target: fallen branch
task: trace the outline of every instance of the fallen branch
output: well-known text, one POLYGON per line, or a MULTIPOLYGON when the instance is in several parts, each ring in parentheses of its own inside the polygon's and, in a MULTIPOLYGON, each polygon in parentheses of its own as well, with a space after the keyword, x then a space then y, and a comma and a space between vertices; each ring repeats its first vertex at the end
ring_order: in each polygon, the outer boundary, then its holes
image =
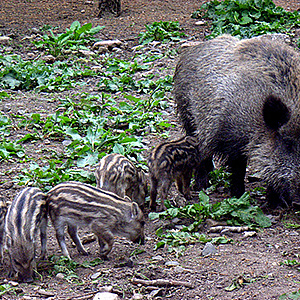
POLYGON ((209 229, 209 232, 214 232, 212 233, 219 232, 224 232, 228 231, 231 232, 235 232, 239 233, 242 232, 247 231, 249 230, 249 226, 214 226, 209 229))
POLYGON ((164 279, 150 280, 146 280, 134 278, 133 277, 132 282, 135 284, 140 284, 148 286, 166 286, 170 285, 175 286, 184 286, 190 288, 194 288, 194 285, 191 283, 183 281, 169 280, 164 279))

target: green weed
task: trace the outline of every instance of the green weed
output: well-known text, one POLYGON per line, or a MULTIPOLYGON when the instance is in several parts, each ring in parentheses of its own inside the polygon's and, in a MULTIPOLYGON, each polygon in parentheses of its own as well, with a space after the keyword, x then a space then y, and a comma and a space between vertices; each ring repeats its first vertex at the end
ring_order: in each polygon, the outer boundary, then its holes
POLYGON ((200 9, 193 13, 192 18, 205 18, 211 21, 211 34, 206 38, 212 38, 222 34, 226 33, 243 38, 247 38, 263 34, 272 33, 290 33, 294 27, 299 27, 300 21, 300 15, 298 11, 290 12, 286 11, 281 7, 277 7, 272 0, 225 0, 223 1, 213 0, 202 5, 200 9))
POLYGON ((11 284, 7 283, 3 283, 5 284, 1 284, 0 287, 0 296, 4 295, 4 294, 9 292, 13 292, 13 294, 16 294, 15 289, 16 291, 16 287, 11 286, 11 284))
POLYGON ((64 55, 63 50, 70 50, 89 49, 85 46, 92 42, 96 42, 97 40, 94 36, 102 30, 105 26, 98 26, 93 28, 91 23, 89 23, 82 25, 77 21, 76 21, 71 24, 70 28, 67 28, 65 33, 55 35, 50 27, 45 27, 45 31, 49 31, 49 34, 44 34, 40 41, 31 41, 37 48, 42 48, 46 50, 50 54, 56 57, 62 55, 64 55))
POLYGON ((78 63, 70 63, 57 61, 50 65, 46 65, 43 61, 24 61, 19 55, 4 56, 0 55, 0 87, 15 90, 30 90, 37 89, 41 91, 51 91, 56 90, 60 91, 71 88, 75 84, 75 80, 82 77, 95 75, 95 72, 88 68, 84 67, 78 63))
POLYGON ((286 293, 282 295, 277 299, 281 300, 299 300, 300 298, 300 288, 299 290, 291 293, 286 293))
MULTIPOLYGON (((258 227, 267 227, 271 226, 271 222, 269 218, 265 216, 259 207, 251 204, 249 193, 245 193, 242 197, 225 199, 220 202, 210 204, 208 196, 203 192, 199 192, 199 203, 192 204, 181 207, 171 207, 167 202, 167 208, 165 211, 157 213, 149 213, 149 220, 160 219, 172 219, 177 218, 184 221, 185 224, 181 226, 180 230, 166 230, 162 227, 155 233, 159 236, 160 240, 156 245, 156 249, 164 246, 169 245, 171 251, 179 251, 172 249, 178 247, 182 250, 184 249, 184 245, 197 242, 204 242, 211 241, 211 239, 202 234, 197 233, 199 226, 208 218, 219 220, 226 220, 228 225, 247 225, 253 228, 258 227)), ((223 237, 221 238, 212 242, 224 243, 230 241, 223 237)))
POLYGON ((159 22, 154 22, 151 24, 145 25, 146 29, 146 31, 139 34, 140 38, 139 42, 143 44, 147 44, 153 41, 160 41, 164 43, 171 41, 177 41, 186 35, 181 31, 181 29, 179 23, 175 21, 161 21, 159 22))

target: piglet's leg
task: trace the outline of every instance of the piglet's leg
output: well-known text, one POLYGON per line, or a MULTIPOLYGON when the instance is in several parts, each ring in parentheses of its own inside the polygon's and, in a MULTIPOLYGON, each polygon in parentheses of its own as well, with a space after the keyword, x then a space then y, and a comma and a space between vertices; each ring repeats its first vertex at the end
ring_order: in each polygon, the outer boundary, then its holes
POLYGON ((106 230, 102 227, 96 224, 92 224, 91 228, 95 235, 97 236, 99 245, 100 247, 100 256, 104 258, 105 259, 107 259, 107 256, 110 252, 112 248, 114 241, 114 237, 112 233, 110 231, 106 230))
POLYGON ((77 231, 77 226, 69 224, 68 227, 68 232, 70 236, 75 244, 77 248, 78 252, 84 255, 88 255, 87 251, 84 248, 79 238, 77 231))
POLYGON ((40 231, 41 249, 41 253, 40 258, 41 260, 45 259, 46 252, 47 234, 47 217, 46 217, 42 219, 40 226, 40 231))
POLYGON ((56 231, 56 237, 62 252, 62 254, 70 259, 71 259, 68 251, 66 245, 64 233, 64 224, 60 223, 62 222, 56 221, 58 222, 54 222, 54 224, 53 224, 56 231))

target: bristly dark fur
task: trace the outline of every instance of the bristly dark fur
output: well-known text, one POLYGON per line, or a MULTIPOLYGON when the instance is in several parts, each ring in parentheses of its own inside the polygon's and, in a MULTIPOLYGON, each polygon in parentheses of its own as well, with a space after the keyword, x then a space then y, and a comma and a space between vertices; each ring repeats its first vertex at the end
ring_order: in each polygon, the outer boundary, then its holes
POLYGON ((273 39, 273 35, 266 35, 242 40, 228 35, 224 35, 190 48, 183 53, 176 67, 174 78, 174 94, 180 119, 187 133, 198 138, 201 161, 201 168, 197 175, 196 181, 202 183, 203 188, 208 181, 208 172, 212 167, 212 156, 221 155, 227 158, 227 163, 232 174, 231 179, 231 195, 239 197, 245 192, 244 178, 248 161, 252 164, 254 170, 267 184, 267 198, 270 205, 300 203, 300 79, 300 54, 282 41, 273 39))
POLYGON ((3 250, 5 235, 5 219, 7 211, 7 204, 5 200, 1 197, 0 198, 0 259, 2 264, 3 262, 3 250))
POLYGON ((82 254, 87 255, 86 251, 82 245, 77 232, 77 226, 88 226, 98 238, 100 249, 100 255, 105 258, 111 250, 114 240, 114 235, 120 235, 129 239, 134 242, 144 242, 144 220, 143 213, 135 202, 129 202, 113 193, 79 182, 65 182, 56 186, 49 191, 47 195, 47 201, 49 214, 56 232, 57 240, 64 256, 70 257, 69 253, 66 246, 64 234, 64 228, 67 224, 69 234, 76 245, 78 251, 82 254))

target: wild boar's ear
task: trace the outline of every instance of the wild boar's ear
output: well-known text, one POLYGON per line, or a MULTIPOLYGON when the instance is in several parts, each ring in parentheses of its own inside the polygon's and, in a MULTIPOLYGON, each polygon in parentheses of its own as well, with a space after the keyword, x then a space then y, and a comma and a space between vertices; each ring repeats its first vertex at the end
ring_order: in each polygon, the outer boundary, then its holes
POLYGON ((136 202, 132 202, 131 211, 131 217, 134 219, 136 219, 139 214, 140 209, 139 208, 138 204, 136 202))
POLYGON ((283 125, 288 122, 290 118, 290 114, 289 110, 286 105, 282 102, 280 98, 273 95, 269 95, 266 99, 264 104, 263 111, 263 116, 266 126, 270 129, 276 131, 283 125))

